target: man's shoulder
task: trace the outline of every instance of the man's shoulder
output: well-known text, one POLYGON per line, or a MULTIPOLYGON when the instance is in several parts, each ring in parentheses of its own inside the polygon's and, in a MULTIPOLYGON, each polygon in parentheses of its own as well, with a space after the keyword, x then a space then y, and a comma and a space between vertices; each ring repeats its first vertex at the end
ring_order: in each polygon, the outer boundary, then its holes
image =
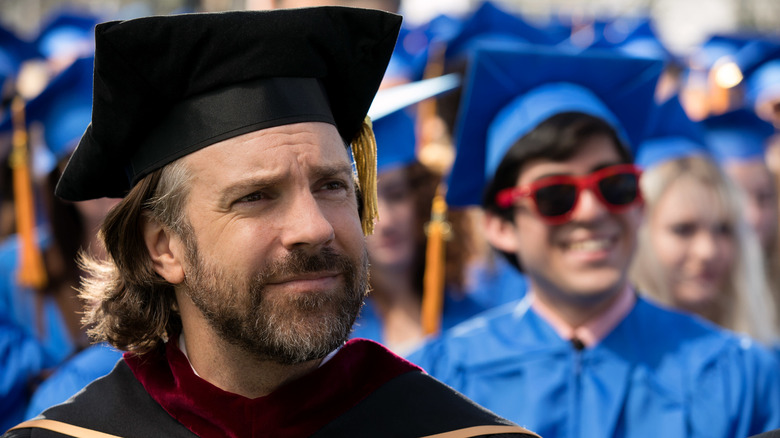
POLYGON ((630 329, 640 337, 645 337, 653 340, 656 346, 665 350, 679 350, 681 345, 685 346, 685 350, 698 350, 699 356, 706 351, 720 352, 725 349, 752 353, 762 349, 748 337, 728 330, 698 316, 664 306, 645 298, 638 300, 637 309, 627 321, 630 329))
POLYGON ((477 427, 505 427, 507 433, 493 436, 536 436, 531 433, 525 434, 512 423, 483 408, 456 391, 423 372, 411 371, 396 377, 371 394, 349 411, 313 435, 318 438, 344 436, 399 437, 419 437, 462 429, 472 429, 478 431, 477 427))
MULTIPOLYGON (((44 411, 39 418, 62 422, 77 426, 127 438, 152 436, 185 437, 190 438, 195 436, 173 418, 158 404, 153 400, 134 376, 124 360, 120 360, 109 374, 93 382, 67 401, 44 411)), ((2 438, 19 438, 26 437, 43 438, 64 436, 54 432, 36 428, 25 428, 9 432, 2 438)))

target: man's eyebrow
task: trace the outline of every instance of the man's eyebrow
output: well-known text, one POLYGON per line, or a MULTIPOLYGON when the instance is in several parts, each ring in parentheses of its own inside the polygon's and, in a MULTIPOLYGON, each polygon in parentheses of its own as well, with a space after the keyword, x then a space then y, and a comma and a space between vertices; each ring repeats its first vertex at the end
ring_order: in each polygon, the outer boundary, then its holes
MULTIPOLYGON (((607 162, 603 162, 596 165, 592 167, 589 171, 590 173, 612 166, 622 164, 626 164, 621 161, 609 161, 607 162)), ((565 176, 572 176, 572 174, 567 172, 549 172, 539 176, 534 179, 534 181, 550 177, 565 176)))
POLYGON ((347 163, 341 163, 339 164, 314 166, 311 173, 314 178, 312 179, 320 179, 339 176, 350 176, 353 174, 353 170, 351 164, 347 163))
MULTIPOLYGON (((253 191, 282 184, 285 179, 285 175, 274 174, 270 174, 266 176, 261 175, 246 178, 222 189, 219 197, 220 203, 225 204, 232 203, 235 199, 248 194, 253 191)), ((336 177, 350 177, 353 173, 352 167, 349 163, 339 164, 314 166, 310 173, 313 180, 317 180, 336 177)))
POLYGON ((260 175, 246 178, 227 186, 220 191, 219 198, 220 203, 226 205, 231 203, 238 198, 246 195, 255 190, 261 189, 280 184, 284 179, 283 175, 270 174, 266 176, 260 175))

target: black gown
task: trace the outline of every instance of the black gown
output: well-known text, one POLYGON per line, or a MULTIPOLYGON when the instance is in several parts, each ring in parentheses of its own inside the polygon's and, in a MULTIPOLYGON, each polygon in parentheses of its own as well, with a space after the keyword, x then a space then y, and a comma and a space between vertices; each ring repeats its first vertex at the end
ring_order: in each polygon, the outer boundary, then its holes
MULTIPOLYGON (((190 438, 201 436, 234 436, 277 437, 281 436, 402 438, 426 436, 469 427, 491 425, 514 426, 510 422, 480 407, 452 389, 394 355, 375 343, 363 340, 352 340, 324 366, 303 378, 300 386, 284 387, 282 392, 296 392, 299 399, 302 387, 316 391, 322 379, 332 379, 321 384, 331 387, 343 387, 333 384, 334 370, 349 381, 350 388, 370 388, 343 408, 338 408, 345 397, 321 398, 322 402, 296 409, 294 400, 282 408, 282 414, 264 419, 249 431, 240 428, 216 429, 197 435, 189 429, 199 430, 191 424, 187 426, 175 418, 158 402, 171 394, 154 387, 138 370, 139 363, 145 371, 164 376, 164 382, 174 381, 185 398, 198 394, 197 384, 186 384, 193 377, 188 375, 185 380, 164 375, 166 370, 176 369, 175 363, 184 357, 164 358, 182 353, 168 345, 167 353, 157 354, 158 360, 135 361, 127 358, 120 360, 110 374, 92 383, 66 403, 51 408, 42 414, 42 418, 56 420, 126 438, 157 437, 190 438), (305 423, 320 420, 309 428, 291 429, 288 425, 305 423), (315 419, 317 412, 340 412, 331 418, 315 419), (394 362, 394 373, 383 373, 384 363, 394 362), (365 381, 377 375, 387 377, 378 382, 365 381), (354 372, 357 365, 366 372, 354 372), (286 419, 276 419, 280 416, 290 417, 286 419), (157 401, 149 390, 156 394, 157 401)), ((245 410, 241 403, 254 403, 237 395, 225 393, 214 396, 200 392, 200 396, 210 397, 197 407, 208 405, 218 411, 232 403, 228 397, 244 399, 228 409, 245 410)), ((58 433, 38 428, 23 428, 7 432, 2 438, 32 437, 36 438, 63 437, 58 433)), ((536 436, 532 434, 511 433, 491 436, 536 436)), ((275 405, 289 403, 283 398, 276 398, 275 405)), ((184 367, 175 373, 186 372, 184 367)))

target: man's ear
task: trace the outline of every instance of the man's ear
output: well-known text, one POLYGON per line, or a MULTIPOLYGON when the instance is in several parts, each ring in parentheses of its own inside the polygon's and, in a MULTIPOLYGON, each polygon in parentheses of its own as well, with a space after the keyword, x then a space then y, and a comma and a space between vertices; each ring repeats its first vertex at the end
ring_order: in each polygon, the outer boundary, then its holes
POLYGON ((143 222, 143 234, 146 247, 152 261, 154 270, 167 281, 172 284, 180 284, 185 279, 183 260, 184 255, 183 246, 180 238, 164 227, 157 221, 151 218, 147 215, 144 215, 143 222))
POLYGON ((501 251, 512 254, 516 254, 518 247, 516 231, 516 225, 490 211, 485 211, 483 221, 483 226, 485 237, 490 244, 495 248, 501 251))

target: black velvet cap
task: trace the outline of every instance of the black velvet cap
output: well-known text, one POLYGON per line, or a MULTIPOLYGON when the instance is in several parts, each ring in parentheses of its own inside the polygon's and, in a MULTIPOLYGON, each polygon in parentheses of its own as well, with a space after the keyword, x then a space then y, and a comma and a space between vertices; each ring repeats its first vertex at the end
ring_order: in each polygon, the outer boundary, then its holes
POLYGON ((108 197, 122 197, 145 175, 183 156, 220 141, 260 129, 307 121, 319 121, 334 124, 347 145, 357 135, 380 83, 393 50, 401 22, 400 16, 376 10, 336 7, 320 7, 288 10, 250 11, 151 17, 97 24, 92 120, 68 164, 57 186, 56 194, 63 199, 74 201, 108 197))

